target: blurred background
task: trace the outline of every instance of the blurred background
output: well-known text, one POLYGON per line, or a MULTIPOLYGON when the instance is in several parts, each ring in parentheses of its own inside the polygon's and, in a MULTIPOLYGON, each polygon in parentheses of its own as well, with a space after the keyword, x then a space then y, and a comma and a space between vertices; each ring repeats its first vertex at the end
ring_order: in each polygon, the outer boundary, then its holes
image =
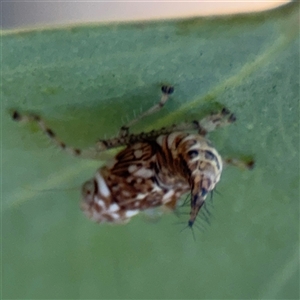
POLYGON ((237 0, 233 0, 229 2, 224 0, 218 1, 180 2, 181 1, 159 2, 147 2, 139 0, 134 2, 121 1, 115 2, 93 2, 89 1, 73 2, 65 2, 57 1, 45 2, 41 1, 21 2, 2 2, 1 25, 3 29, 10 29, 14 28, 42 26, 56 24, 66 24, 82 22, 105 22, 121 20, 128 20, 155 19, 210 15, 221 14, 229 14, 233 13, 265 10, 279 6, 290 1, 250 1, 244 2, 237 0))

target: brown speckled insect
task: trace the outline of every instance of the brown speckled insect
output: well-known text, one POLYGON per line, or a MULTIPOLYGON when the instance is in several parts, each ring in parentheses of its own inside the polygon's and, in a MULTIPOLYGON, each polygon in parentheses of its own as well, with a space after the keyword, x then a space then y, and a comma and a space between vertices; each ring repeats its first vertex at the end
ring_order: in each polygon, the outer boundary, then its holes
MULTIPOLYGON (((220 179, 224 161, 217 151, 207 139, 206 135, 217 128, 230 124, 237 118, 225 108, 220 113, 212 114, 199 121, 194 121, 190 123, 185 123, 138 134, 129 134, 129 127, 142 118, 151 114, 161 109, 174 89, 170 86, 162 86, 162 96, 160 102, 120 129, 119 137, 110 139, 98 141, 94 148, 87 150, 82 150, 70 147, 60 140, 51 129, 47 127, 43 120, 38 115, 21 114, 17 111, 13 111, 12 118, 17 121, 35 121, 46 134, 62 149, 76 156, 94 158, 101 152, 115 147, 126 146, 115 157, 114 161, 110 164, 100 168, 92 179, 83 184, 81 207, 85 214, 92 220, 99 223, 106 223, 121 224, 129 221, 131 217, 144 210, 160 206, 173 210, 183 194, 190 193, 190 217, 187 225, 192 228, 199 211, 204 204, 208 193, 212 191, 220 179), (193 131, 198 133, 189 133, 193 131)), ((230 159, 224 162, 244 166, 246 163, 230 159)), ((251 167, 254 163, 250 162, 247 166, 251 167)))

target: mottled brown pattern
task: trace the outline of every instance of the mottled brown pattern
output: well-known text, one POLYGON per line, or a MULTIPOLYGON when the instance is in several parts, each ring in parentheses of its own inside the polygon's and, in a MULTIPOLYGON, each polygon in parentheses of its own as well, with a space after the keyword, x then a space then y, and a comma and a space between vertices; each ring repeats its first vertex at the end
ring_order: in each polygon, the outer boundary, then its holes
POLYGON ((115 163, 110 167, 104 167, 97 171, 101 174, 109 189, 110 193, 110 197, 105 198, 101 193, 101 187, 98 187, 100 194, 95 198, 105 200, 105 210, 113 204, 117 204, 120 209, 114 214, 118 214, 118 220, 109 218, 105 215, 105 222, 114 222, 127 221, 126 212, 136 210, 140 211, 158 206, 164 206, 170 209, 175 209, 178 201, 183 194, 190 192, 193 200, 191 202, 191 218, 189 222, 191 227, 200 208, 204 203, 207 193, 213 189, 219 180, 221 172, 217 165, 222 166, 221 158, 215 149, 208 145, 205 138, 199 135, 178 132, 171 135, 160 136, 154 141, 147 141, 141 142, 128 146, 115 156, 115 163), (141 151, 143 153, 137 152, 139 158, 136 158, 135 151, 141 151), (190 154, 191 148, 193 152, 192 157, 190 154), (208 150, 211 155, 206 155, 208 150))

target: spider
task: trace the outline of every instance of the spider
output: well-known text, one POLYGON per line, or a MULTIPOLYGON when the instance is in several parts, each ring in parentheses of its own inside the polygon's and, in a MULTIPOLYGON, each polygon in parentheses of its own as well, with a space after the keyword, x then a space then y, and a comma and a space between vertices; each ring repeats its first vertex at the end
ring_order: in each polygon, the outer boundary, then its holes
POLYGON ((65 151, 79 157, 96 158, 99 153, 106 150, 123 146, 122 150, 117 154, 111 163, 99 168, 93 178, 84 183, 81 190, 81 209, 91 220, 100 223, 123 224, 127 222, 135 215, 142 211, 160 206, 174 211, 180 199, 185 193, 190 193, 190 215, 187 226, 192 227, 200 210, 203 205, 208 194, 213 191, 220 178, 224 164, 231 164, 239 166, 245 166, 250 169, 253 165, 253 161, 247 163, 234 159, 223 160, 218 152, 207 138, 207 134, 219 127, 225 126, 236 121, 235 115, 225 108, 218 112, 205 117, 201 120, 178 124, 156 130, 134 134, 130 133, 130 127, 143 118, 162 109, 174 90, 173 86, 162 86, 162 97, 158 103, 121 128, 118 137, 104 140, 99 140, 93 148, 82 150, 68 146, 56 136, 53 130, 49 128, 40 116, 32 114, 23 114, 18 111, 13 111, 12 116, 14 121, 36 122, 44 133, 58 146, 65 151))

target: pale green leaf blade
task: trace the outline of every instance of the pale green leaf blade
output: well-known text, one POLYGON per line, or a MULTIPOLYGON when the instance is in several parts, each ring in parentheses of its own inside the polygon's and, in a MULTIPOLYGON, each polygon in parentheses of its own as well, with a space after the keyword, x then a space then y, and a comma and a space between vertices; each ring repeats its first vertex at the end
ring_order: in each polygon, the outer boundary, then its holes
POLYGON ((2 187, 2 220, 3 298, 59 299, 102 299, 127 298, 244 299, 299 298, 299 24, 299 3, 292 3, 276 10, 248 15, 168 21, 82 26, 43 30, 2 32, 2 187), (80 189, 82 183, 93 175, 103 162, 84 160, 67 156, 48 142, 35 125, 20 125, 10 120, 10 110, 37 112, 66 143, 78 147, 92 146, 96 139, 115 135, 121 125, 140 111, 146 109, 158 101, 163 82, 175 85, 175 93, 162 111, 144 120, 132 129, 136 132, 200 118, 212 110, 225 106, 238 116, 236 124, 212 134, 211 139, 224 156, 254 156, 257 163, 254 171, 244 171, 230 167, 225 170, 215 198, 210 227, 199 219, 207 229, 202 233, 195 228, 196 243, 188 229, 180 233, 186 224, 188 216, 167 215, 154 224, 138 216, 125 226, 115 227, 94 224, 83 217, 79 209, 80 189), (172 225, 179 221, 184 225, 172 225))

